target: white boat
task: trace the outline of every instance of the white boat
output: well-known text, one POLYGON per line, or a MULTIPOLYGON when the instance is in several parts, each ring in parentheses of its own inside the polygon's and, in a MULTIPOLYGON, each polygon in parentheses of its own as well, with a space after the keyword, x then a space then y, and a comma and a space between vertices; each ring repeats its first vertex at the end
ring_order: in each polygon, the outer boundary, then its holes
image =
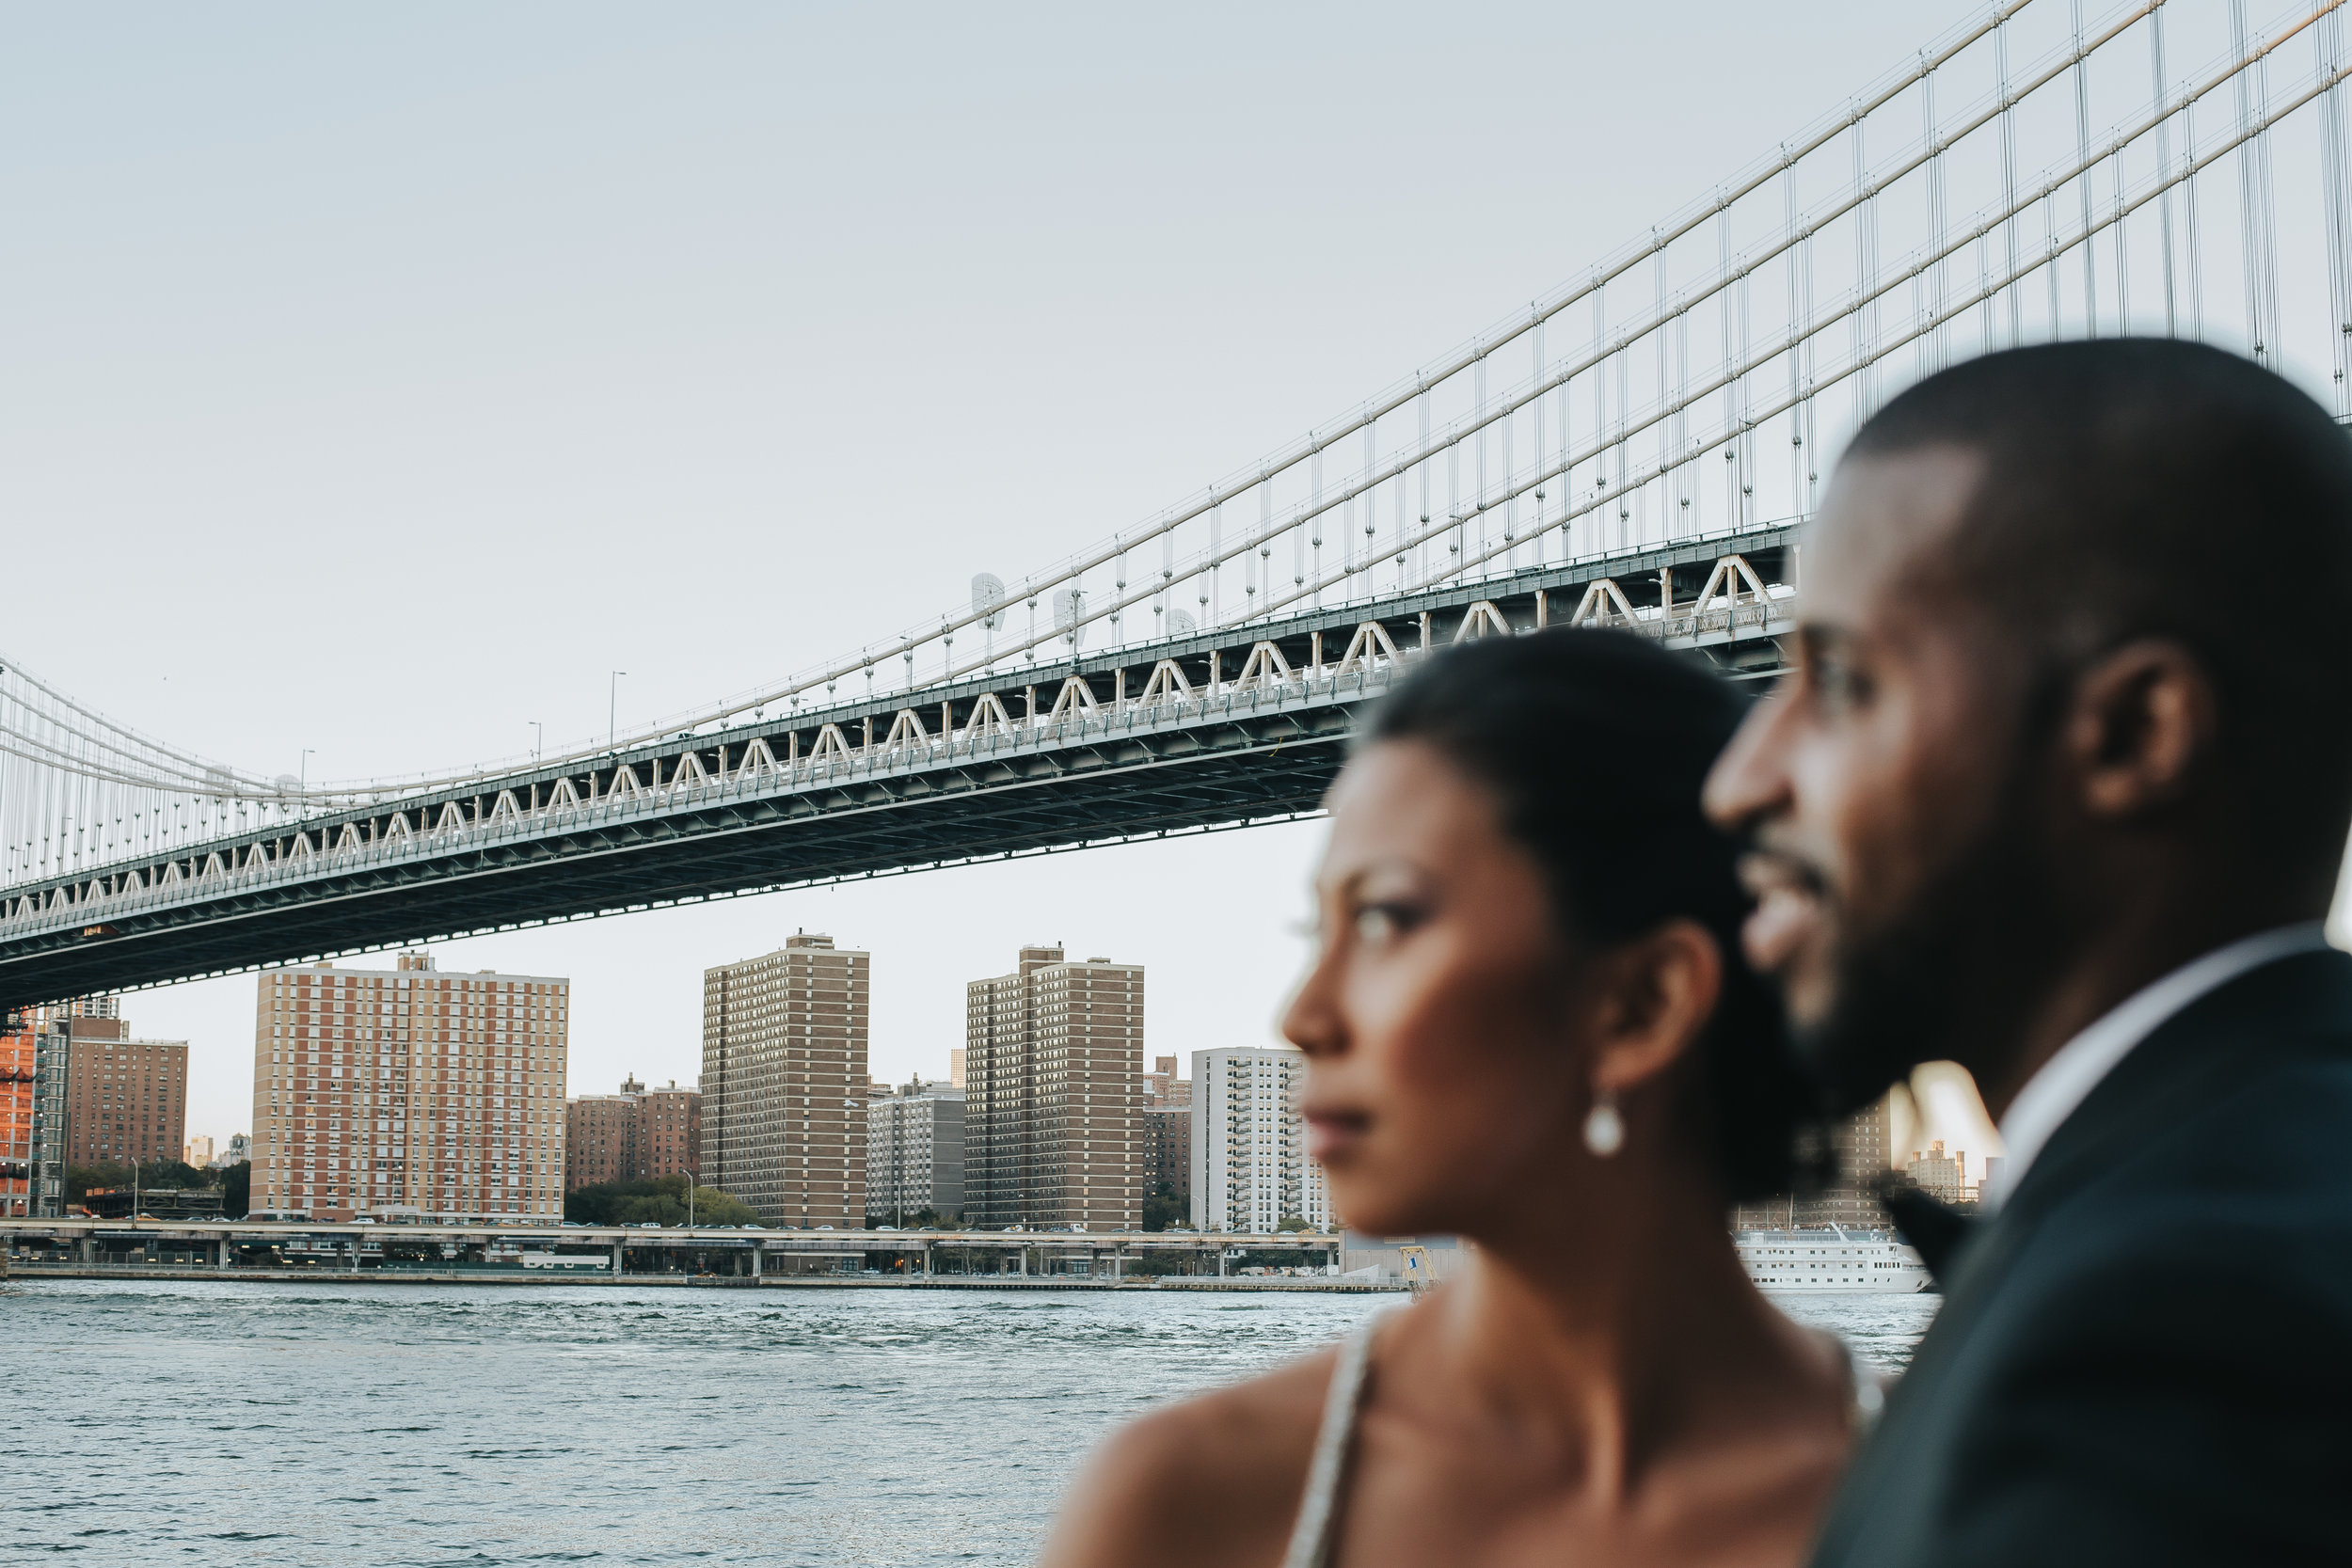
POLYGON ((1915 1251, 1897 1239, 1878 1231, 1834 1227, 1740 1231, 1734 1237, 1740 1260, 1754 1282, 1768 1292, 1836 1292, 1915 1293, 1931 1288, 1931 1276, 1915 1251))

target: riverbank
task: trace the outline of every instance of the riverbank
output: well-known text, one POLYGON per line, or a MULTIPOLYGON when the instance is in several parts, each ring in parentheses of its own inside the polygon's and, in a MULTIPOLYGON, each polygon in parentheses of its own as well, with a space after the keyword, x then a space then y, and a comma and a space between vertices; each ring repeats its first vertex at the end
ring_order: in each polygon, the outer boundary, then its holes
POLYGON ((814 1275, 751 1277, 722 1275, 663 1275, 540 1269, 442 1271, 296 1269, 50 1266, 19 1261, 10 1272, 14 1279, 242 1282, 357 1286, 397 1285, 640 1287, 761 1291, 918 1291, 1150 1292, 1164 1291, 1300 1292, 1321 1294, 1404 1293, 1405 1282, 1345 1279, 1178 1276, 1114 1281, 1045 1275, 939 1275, 907 1278, 814 1275))

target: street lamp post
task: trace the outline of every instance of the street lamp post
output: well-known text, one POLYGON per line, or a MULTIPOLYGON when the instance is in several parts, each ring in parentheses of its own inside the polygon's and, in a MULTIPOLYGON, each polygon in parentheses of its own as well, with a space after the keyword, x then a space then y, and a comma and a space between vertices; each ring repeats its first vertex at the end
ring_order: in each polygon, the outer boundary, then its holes
POLYGON ((617 681, 628 673, 616 671, 611 673, 609 683, 609 728, 608 744, 610 748, 616 744, 617 731, 616 716, 617 710, 617 681))

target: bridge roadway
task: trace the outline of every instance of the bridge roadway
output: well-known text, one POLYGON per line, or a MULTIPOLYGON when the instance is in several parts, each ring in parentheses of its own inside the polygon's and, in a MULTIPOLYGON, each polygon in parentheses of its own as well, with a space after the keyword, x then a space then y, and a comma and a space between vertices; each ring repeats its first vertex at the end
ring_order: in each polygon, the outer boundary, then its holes
POLYGON ((1317 810, 1360 710, 1421 654, 1461 639, 1568 623, 1627 626, 1747 675, 1774 670, 1793 595, 1795 527, 1784 525, 1114 650, 899 694, 878 693, 820 710, 782 713, 353 808, 63 879, 0 889, 0 1006, 10 1006, 488 931, 914 869, 1295 817, 1317 810))
MULTIPOLYGON (((627 1255, 699 1259, 702 1273, 756 1277, 789 1272, 794 1259, 833 1263, 898 1254, 907 1277, 932 1277, 939 1252, 993 1253, 1024 1276, 1042 1277, 1056 1261, 1079 1259, 1112 1271, 1142 1252, 1190 1254, 1200 1259, 1241 1251, 1289 1251, 1305 1260, 1336 1261, 1344 1238, 1335 1233, 1093 1232, 1030 1230, 786 1230, 725 1227, 219 1220, 92 1219, 78 1218, 0 1218, 0 1243, 21 1263, 53 1262, 69 1272, 165 1268, 255 1277, 298 1271, 306 1275, 362 1274, 435 1275, 432 1263, 446 1246, 483 1255, 493 1247, 540 1251, 567 1246, 574 1263, 596 1263, 596 1275, 628 1277, 627 1255), (135 1255, 152 1264, 110 1263, 135 1255), (421 1256, 409 1259, 391 1257, 413 1250, 421 1256)), ((576 1268, 547 1271, 547 1277, 594 1277, 576 1268)))

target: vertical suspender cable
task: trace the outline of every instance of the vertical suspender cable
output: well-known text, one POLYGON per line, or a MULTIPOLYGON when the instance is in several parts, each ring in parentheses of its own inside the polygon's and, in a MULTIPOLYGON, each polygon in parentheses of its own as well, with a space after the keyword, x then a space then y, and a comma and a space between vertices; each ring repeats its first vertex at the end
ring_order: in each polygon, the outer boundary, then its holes
MULTIPOLYGON (((1541 312, 1534 312, 1531 327, 1532 387, 1540 387, 1545 380, 1544 325, 1541 312)), ((1530 447, 1536 467, 1541 467, 1545 453, 1544 399, 1536 396, 1530 404, 1531 428, 1530 447)), ((1530 528, 1530 540, 1534 546, 1534 564, 1540 568, 1544 563, 1544 505, 1546 491, 1540 484, 1535 492, 1534 515, 1530 528)))
MULTIPOLYGON (((2174 259, 2175 242, 2172 193, 2169 184, 2174 170, 2170 153, 2170 123, 2169 118, 2159 119, 2153 132, 2159 181, 2165 182, 2158 202, 2158 214, 2166 335, 2179 336, 2174 259)), ((2152 108, 2160 116, 2169 98, 2164 40, 2165 11, 2160 6, 2149 16, 2152 85, 2152 108)))
POLYGON ((1218 625, 1221 617, 1220 574, 1222 562, 1221 536, 1222 500, 1212 506, 1210 517, 1210 567, 1205 581, 1197 585, 1196 593, 1202 611, 1201 625, 1204 630, 1218 625))
POLYGON ((1784 233, 1788 243, 1784 254, 1788 339, 1788 397, 1792 406, 1790 416, 1790 513, 1804 513, 1805 489, 1802 476, 1804 458, 1803 432, 1803 381, 1801 356, 1806 312, 1800 308, 1800 277, 1804 249, 1798 234, 1794 164, 1783 146, 1784 233))
MULTIPOLYGON (((2187 299, 2188 335, 2191 339, 2202 339, 2201 302, 2201 245, 2198 194, 2201 173, 2192 172, 2182 182, 2184 231, 2184 258, 2187 299)), ((2185 108, 2183 158, 2193 170, 2197 162, 2197 144, 2194 103, 2185 108)))
POLYGON ((1606 441, 1610 364, 1603 356, 1605 335, 1605 285, 1597 285, 1593 292, 1593 341, 1591 356, 1594 364, 1593 383, 1594 434, 1592 450, 1596 455, 1594 480, 1596 511, 1607 484, 1606 441))
MULTIPOLYGON (((1719 201, 1717 213, 1718 244, 1720 275, 1727 284, 1717 291, 1724 386, 1724 427, 1727 433, 1737 432, 1740 410, 1739 388, 1735 372, 1735 311, 1738 305, 1728 282, 1732 269, 1729 243, 1728 210, 1719 201)), ((1726 527, 1737 527, 1740 514, 1736 470, 1738 467, 1735 438, 1726 440, 1724 447, 1725 474, 1724 520, 1726 527)), ((1678 455, 1688 452, 1687 440, 1678 455)))
MULTIPOLYGON (((1311 435, 1310 483, 1312 513, 1311 521, 1314 570, 1317 582, 1321 581, 1323 461, 1323 448, 1320 437, 1311 435)), ((1303 586, 1306 580, 1305 550, 1311 524, 1303 522, 1293 529, 1294 562, 1294 587, 1303 586)), ((1320 591, 1319 587, 1312 602, 1320 608, 1320 591)))
MULTIPOLYGON (((2003 185, 2003 232, 2006 277, 2015 278, 2018 272, 2016 149, 2015 114, 2011 95, 2006 16, 1994 31, 1997 87, 2001 109, 1997 125, 2003 185)), ((2015 346, 2023 341, 2022 307, 2017 288, 2012 284, 2004 291, 2007 302, 2006 346, 2015 346)))
POLYGON ((1489 490, 1487 457, 1488 426, 1486 418, 1487 400, 1487 360, 1483 355, 1475 362, 1472 369, 1473 391, 1473 414, 1477 428, 1474 454, 1474 495, 1472 509, 1480 524, 1478 542, 1482 556, 1488 537, 1486 511, 1489 490))
POLYGON ((2085 55, 2081 0, 2072 0, 2071 9, 2073 43, 2076 57, 2072 71, 2077 137, 2077 183, 2082 227, 2082 261, 2084 282, 2084 336, 2098 336, 2096 262, 2090 238, 2093 233, 2087 71, 2087 59, 2085 55))
POLYGON ((2274 218, 2266 133, 2254 129, 2266 115, 2266 93, 2262 58, 2249 59, 2249 41, 2243 0, 2230 0, 2229 8, 2233 47, 2243 63, 2235 80, 2238 132, 2245 139, 2237 152, 2241 190, 2241 241, 2244 253, 2249 334, 2256 361, 2275 367, 2277 319, 2277 285, 2274 218))
MULTIPOLYGON (((1424 535, 1431 521, 1431 487, 1430 466, 1431 419, 1429 388, 1424 385, 1419 388, 1417 399, 1420 429, 1419 461, 1420 497, 1419 519, 1424 535)), ((1420 546, 1419 576, 1422 581, 1428 580, 1428 549, 1425 541, 1420 546)))
MULTIPOLYGON (((1664 524, 1669 537, 1688 523, 1692 503, 1692 477, 1681 471, 1692 419, 1682 405, 1682 356, 1676 352, 1674 367, 1668 367, 1668 330, 1661 324, 1659 327, 1659 396, 1674 398, 1675 414, 1659 435, 1661 467, 1669 455, 1675 466, 1675 490, 1678 494, 1664 524)), ((1659 230, 1652 227, 1649 255, 1649 292, 1658 304, 1661 321, 1665 310, 1665 246, 1659 245, 1659 230)), ((1675 343, 1687 343, 1683 319, 1688 310, 1675 311, 1675 343)))
MULTIPOLYGON (((2321 166, 2334 382, 2338 416, 2352 414, 2352 212, 2347 212, 2345 89, 2340 82, 2322 96, 2320 103, 2321 166)), ((2321 73, 2331 78, 2342 67, 2341 10, 2332 10, 2319 22, 2314 40, 2321 73)))
POLYGON ((1866 117, 1857 111, 1851 122, 1854 185, 1863 197, 1855 211, 1855 260, 1858 297, 1863 303, 1850 317, 1853 362, 1862 367, 1854 376, 1855 424, 1866 419, 1876 405, 1877 276, 1876 213, 1877 191, 1870 184, 1866 144, 1866 117))
POLYGON ((2116 326, 2119 335, 2129 335, 2132 329, 2130 317, 2128 229, 2127 218, 2128 201, 2122 147, 2118 147, 2108 160, 2112 175, 2114 215, 2110 228, 2115 257, 2116 326))
POLYGON ((1948 356, 1948 331, 1945 317, 1948 296, 1947 263, 1947 205, 1946 170, 1934 94, 1936 72, 1931 69, 1923 73, 1920 85, 1925 147, 1928 156, 1926 175, 1931 256, 1926 282, 1929 331, 1923 339, 1921 374, 1930 374, 1942 368, 1948 356))

